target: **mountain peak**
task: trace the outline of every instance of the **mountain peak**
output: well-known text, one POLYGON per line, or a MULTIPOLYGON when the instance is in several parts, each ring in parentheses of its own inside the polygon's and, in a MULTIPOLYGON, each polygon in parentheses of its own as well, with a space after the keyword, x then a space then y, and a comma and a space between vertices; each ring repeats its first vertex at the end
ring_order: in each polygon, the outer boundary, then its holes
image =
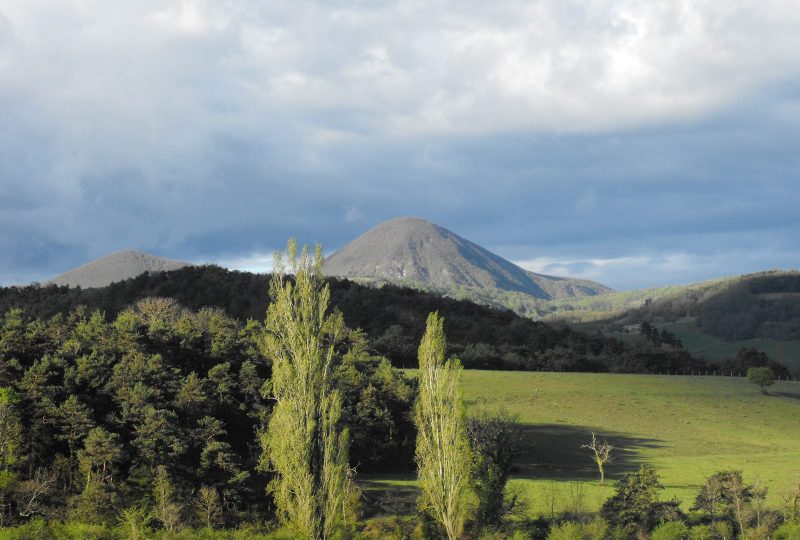
POLYGON ((118 281, 132 278, 146 272, 153 272, 173 270, 187 266, 189 263, 169 259, 132 249, 125 249, 114 252, 59 275, 46 283, 55 285, 87 288, 102 287, 118 281))
POLYGON ((418 217, 400 217, 382 223, 371 229, 325 260, 324 270, 327 275, 373 280, 416 284, 439 289, 451 290, 461 287, 519 292, 543 299, 590 295, 607 292, 608 288, 592 282, 545 276, 529 272, 444 228, 418 217))

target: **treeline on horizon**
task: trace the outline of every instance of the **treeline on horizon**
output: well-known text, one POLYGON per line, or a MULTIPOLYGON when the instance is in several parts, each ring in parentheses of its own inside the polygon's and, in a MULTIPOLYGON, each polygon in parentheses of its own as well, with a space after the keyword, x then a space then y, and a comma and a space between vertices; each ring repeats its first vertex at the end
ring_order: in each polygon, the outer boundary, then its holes
MULTIPOLYGON (((329 278, 332 307, 341 311, 349 326, 363 330, 372 353, 386 357, 396 367, 416 367, 416 350, 424 328, 426 314, 437 310, 445 317, 449 353, 458 355, 467 369, 483 369, 641 373, 709 371, 720 369, 746 370, 749 366, 737 358, 726 362, 711 363, 693 356, 684 347, 644 340, 635 344, 627 344, 612 337, 574 331, 565 326, 532 321, 509 310, 501 310, 404 287, 389 285, 371 287, 343 279, 329 278)), ((262 321, 266 310, 269 275, 232 271, 215 266, 195 266, 173 271, 146 274, 101 288, 82 289, 55 285, 45 286, 8 287, 0 289, 0 314, 12 308, 21 308, 25 315, 43 319, 84 306, 89 313, 98 309, 109 321, 142 298, 153 297, 173 298, 188 309, 198 310, 204 307, 217 307, 243 325, 249 320, 262 321)))

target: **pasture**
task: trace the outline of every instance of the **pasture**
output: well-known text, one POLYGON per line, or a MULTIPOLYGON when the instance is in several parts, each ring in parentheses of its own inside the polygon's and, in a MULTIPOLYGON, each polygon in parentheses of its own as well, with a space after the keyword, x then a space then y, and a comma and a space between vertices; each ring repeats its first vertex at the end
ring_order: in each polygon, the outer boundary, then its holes
MULTIPOLYGON (((463 372, 464 394, 469 411, 504 409, 518 416, 524 450, 510 485, 529 501, 531 514, 545 514, 578 505, 592 512, 612 493, 615 479, 645 463, 657 468, 664 486, 661 499, 678 498, 687 511, 705 477, 724 468, 742 470, 746 481, 751 483, 758 477, 769 488, 768 504, 776 508, 792 483, 800 482, 800 382, 778 382, 769 389, 770 395, 764 395, 744 378, 566 373, 501 372, 472 370, 463 372), (608 466, 606 483, 600 486, 597 472, 587 450, 579 448, 590 441, 592 432, 615 445, 615 461, 608 466)), ((404 511, 413 510, 414 477, 385 476, 362 479, 368 491, 387 500, 375 511, 404 511)))

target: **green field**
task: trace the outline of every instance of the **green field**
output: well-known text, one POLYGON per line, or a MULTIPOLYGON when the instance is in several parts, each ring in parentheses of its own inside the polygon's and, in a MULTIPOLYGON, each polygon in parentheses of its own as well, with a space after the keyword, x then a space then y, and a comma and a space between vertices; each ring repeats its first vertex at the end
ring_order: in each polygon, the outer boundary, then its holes
POLYGON ((656 327, 665 329, 674 334, 681 340, 685 347, 693 353, 712 359, 734 358, 739 350, 744 347, 755 348, 768 354, 770 358, 786 365, 795 370, 800 370, 800 341, 781 341, 770 339, 753 339, 730 342, 701 332, 696 323, 696 318, 685 318, 674 322, 656 323, 656 327))
MULTIPOLYGON (((464 371, 464 394, 470 411, 505 409, 519 416, 526 450, 510 485, 529 499, 532 514, 547 514, 553 501, 557 511, 563 509, 574 492, 583 492, 586 510, 595 510, 613 491, 613 480, 645 463, 657 467, 665 487, 662 498, 678 497, 688 510, 703 479, 715 471, 740 468, 749 483, 759 476, 769 489, 769 505, 777 506, 792 483, 800 480, 800 382, 778 382, 766 397, 743 378, 476 371, 464 371), (616 461, 609 466, 606 486, 600 486, 588 453, 579 446, 588 442, 592 431, 616 445, 616 461)), ((373 495, 385 492, 386 503, 376 510, 401 512, 413 507, 414 483, 409 477, 366 478, 365 486, 373 495), (392 493, 401 495, 391 507, 392 493)))

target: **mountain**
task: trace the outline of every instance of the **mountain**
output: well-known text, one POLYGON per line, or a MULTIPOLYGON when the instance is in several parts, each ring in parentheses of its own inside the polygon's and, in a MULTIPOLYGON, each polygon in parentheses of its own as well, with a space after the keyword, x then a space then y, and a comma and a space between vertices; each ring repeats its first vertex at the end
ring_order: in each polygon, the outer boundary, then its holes
POLYGON ((147 272, 154 272, 174 270, 190 265, 189 263, 164 258, 136 250, 122 250, 97 259, 60 275, 46 283, 64 286, 88 288, 103 287, 115 282, 126 280, 147 272))
POLYGON ((492 291, 518 293, 543 300, 589 296, 610 292, 609 288, 591 281, 544 275, 530 272, 442 227, 418 218, 402 217, 385 222, 368 231, 326 259, 323 270, 327 275, 365 281, 399 283, 436 291, 453 293, 464 292, 469 299, 471 291, 492 291))

